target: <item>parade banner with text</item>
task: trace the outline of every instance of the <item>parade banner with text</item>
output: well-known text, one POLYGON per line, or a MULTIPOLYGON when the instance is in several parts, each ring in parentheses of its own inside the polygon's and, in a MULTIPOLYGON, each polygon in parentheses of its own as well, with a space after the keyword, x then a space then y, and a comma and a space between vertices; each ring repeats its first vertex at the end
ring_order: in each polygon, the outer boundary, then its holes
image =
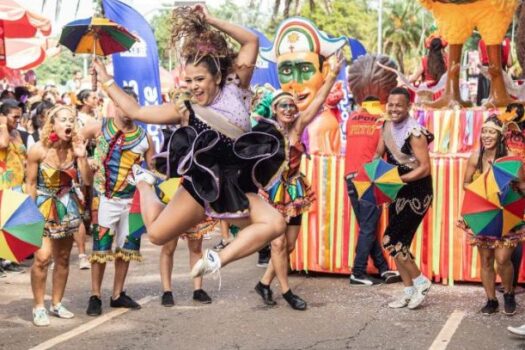
MULTIPOLYGON (((138 12, 128 5, 118 0, 102 0, 105 16, 115 22, 121 25, 138 37, 139 41, 127 52, 123 52, 113 55, 114 79, 119 86, 131 86, 137 94, 141 105, 156 105, 162 103, 159 70, 159 64, 156 41, 152 31, 147 21, 138 12)), ((159 151, 163 141, 160 125, 148 124, 147 129, 155 144, 155 150, 159 151)))

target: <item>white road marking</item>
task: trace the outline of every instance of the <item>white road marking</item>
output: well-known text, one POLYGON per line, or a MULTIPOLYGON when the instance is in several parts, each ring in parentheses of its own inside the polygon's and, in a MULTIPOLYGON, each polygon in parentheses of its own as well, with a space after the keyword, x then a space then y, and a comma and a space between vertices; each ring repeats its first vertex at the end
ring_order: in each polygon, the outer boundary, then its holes
MULTIPOLYGON (((110 320, 131 310, 129 309, 123 308, 112 311, 82 325, 71 330, 56 337, 50 339, 28 350, 46 350, 75 337, 81 334, 93 329, 110 320)), ((143 305, 149 302, 155 298, 157 298, 153 296, 146 296, 138 301, 139 305, 143 305)))
POLYGON ((436 338, 432 344, 429 348, 429 350, 445 350, 450 342, 455 332, 458 328, 461 322, 465 315, 465 312, 461 311, 455 310, 449 317, 447 321, 436 338))

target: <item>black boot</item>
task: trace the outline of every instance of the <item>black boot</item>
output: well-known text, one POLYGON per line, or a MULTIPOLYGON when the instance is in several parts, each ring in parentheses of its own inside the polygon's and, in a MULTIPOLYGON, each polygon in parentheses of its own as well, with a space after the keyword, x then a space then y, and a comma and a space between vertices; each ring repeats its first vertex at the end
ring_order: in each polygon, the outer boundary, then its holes
POLYGON ((271 306, 277 305, 275 304, 277 303, 273 300, 272 295, 273 294, 269 286, 265 285, 260 282, 254 288, 256 292, 260 295, 263 300, 264 304, 271 306))
POLYGON ((291 289, 285 293, 284 292, 283 297, 293 309, 298 310, 306 310, 307 306, 307 303, 302 299, 298 296, 292 293, 291 289))

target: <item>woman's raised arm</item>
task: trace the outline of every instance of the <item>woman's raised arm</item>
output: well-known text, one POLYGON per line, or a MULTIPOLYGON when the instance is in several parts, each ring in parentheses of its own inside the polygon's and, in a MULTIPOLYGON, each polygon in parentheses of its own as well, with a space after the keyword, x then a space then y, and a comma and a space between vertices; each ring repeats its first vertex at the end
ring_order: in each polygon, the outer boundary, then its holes
POLYGON ((231 37, 241 45, 236 61, 234 65, 236 73, 240 80, 240 87, 248 88, 252 77, 259 50, 259 43, 257 35, 241 26, 216 18, 210 15, 205 7, 201 5, 196 5, 196 8, 201 10, 207 23, 231 37))
POLYGON ((112 76, 107 73, 106 68, 99 60, 95 59, 92 64, 92 69, 95 70, 104 88, 111 98, 131 119, 150 124, 179 124, 181 121, 181 114, 174 104, 166 104, 142 107, 130 96, 123 91, 115 82, 112 76))

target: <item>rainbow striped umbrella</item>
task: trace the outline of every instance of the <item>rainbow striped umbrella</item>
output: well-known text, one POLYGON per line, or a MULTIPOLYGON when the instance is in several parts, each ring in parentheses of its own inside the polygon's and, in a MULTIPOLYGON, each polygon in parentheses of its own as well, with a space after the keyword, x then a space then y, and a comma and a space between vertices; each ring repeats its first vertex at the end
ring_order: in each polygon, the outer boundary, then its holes
POLYGON ((19 262, 40 248, 42 244, 42 238, 44 227, 44 218, 31 197, 26 194, 9 190, 2 190, 0 194, 0 257, 12 261, 19 262))
POLYGON ((128 239, 130 236, 140 240, 140 236, 146 232, 146 229, 142 217, 140 203, 140 195, 137 189, 134 194, 129 212, 128 222, 129 234, 128 239))
POLYGON ((376 205, 380 205, 385 203, 389 203, 395 200, 398 193, 405 184, 404 184, 399 175, 398 167, 388 163, 381 159, 376 159, 371 162, 364 164, 362 168, 353 179, 353 182, 357 190, 359 199, 367 201, 376 205))
POLYGON ((523 224, 523 214, 525 210, 525 199, 522 195, 511 189, 509 189, 503 193, 489 193, 486 184, 486 172, 478 178, 467 186, 465 190, 465 195, 461 211, 464 220, 471 229, 474 235, 498 238, 504 236, 517 226, 523 224))
POLYGON ((93 54, 99 56, 106 56, 115 53, 129 50, 138 39, 126 29, 118 24, 106 18, 96 17, 76 20, 67 24, 62 31, 59 42, 75 53, 82 53, 93 54))
POLYGON ((522 168, 522 162, 520 158, 515 156, 507 156, 505 157, 499 158, 492 163, 488 172, 486 175, 486 186, 488 194, 495 193, 503 193, 507 191, 511 182, 518 179, 520 169, 522 168))
MULTIPOLYGON (((112 54, 129 50, 138 39, 126 29, 118 24, 106 18, 96 17, 77 20, 69 23, 63 28, 59 41, 59 43, 65 46, 74 53, 85 53, 100 56, 106 56, 112 54)), ((96 72, 92 72, 92 90, 97 91, 97 79, 96 72)))

